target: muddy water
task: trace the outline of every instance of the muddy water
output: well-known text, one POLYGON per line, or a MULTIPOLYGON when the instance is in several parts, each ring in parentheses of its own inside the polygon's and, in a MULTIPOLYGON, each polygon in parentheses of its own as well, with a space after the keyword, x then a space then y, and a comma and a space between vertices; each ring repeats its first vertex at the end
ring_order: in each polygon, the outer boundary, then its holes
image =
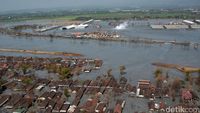
MULTIPOLYGON (((0 35, 0 48, 28 49, 29 50, 54 51, 59 51, 80 53, 89 57, 95 58, 99 58, 104 60, 104 64, 103 69, 93 74, 86 75, 89 77, 94 77, 103 73, 109 68, 113 68, 113 73, 115 76, 119 76, 119 65, 125 65, 127 69, 127 77, 131 82, 135 82, 139 79, 152 79, 154 68, 150 63, 158 61, 162 62, 173 63, 195 66, 200 66, 200 48, 196 50, 189 48, 184 48, 177 46, 177 47, 169 45, 154 45, 134 44, 118 42, 109 42, 90 40, 91 41, 83 40, 61 39, 53 39, 38 37, 39 38, 12 37, 8 36, 0 35)), ((181 21, 179 20, 173 20, 167 19, 165 20, 131 21, 129 26, 125 29, 121 30, 114 30, 114 27, 108 25, 108 22, 102 21, 94 23, 102 26, 102 31, 116 32, 128 38, 138 37, 158 39, 166 40, 189 41, 196 42, 200 42, 200 30, 155 30, 151 29, 148 25, 150 24, 167 23, 171 21, 181 21)), ((84 30, 76 30, 62 31, 58 29, 52 31, 48 31, 47 33, 51 32, 56 33, 67 34, 71 32, 84 31, 95 31, 94 25, 84 30)), ((40 24, 44 22, 44 20, 39 20, 35 21, 26 21, 25 24, 40 24)), ((31 54, 4 53, 2 53, 1 51, 0 55, 25 55, 31 56, 31 54)), ((23 24, 23 22, 18 22, 14 23, 3 23, 3 25, 9 26, 23 24)), ((179 76, 182 76, 181 73, 175 73, 179 76)), ((51 22, 51 20, 48 21, 51 22)))

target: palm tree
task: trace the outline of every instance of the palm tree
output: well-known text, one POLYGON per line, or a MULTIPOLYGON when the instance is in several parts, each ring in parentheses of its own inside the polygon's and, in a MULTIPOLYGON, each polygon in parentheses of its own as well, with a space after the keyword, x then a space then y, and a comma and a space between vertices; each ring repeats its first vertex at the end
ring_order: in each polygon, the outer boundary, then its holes
POLYGON ((124 76, 125 72, 124 72, 126 68, 124 65, 122 65, 119 67, 121 78, 123 74, 124 76))
POLYGON ((185 80, 188 81, 190 80, 190 72, 185 72, 185 80))
POLYGON ((155 76, 154 77, 156 78, 160 75, 162 74, 162 70, 158 68, 157 68, 154 73, 155 76))

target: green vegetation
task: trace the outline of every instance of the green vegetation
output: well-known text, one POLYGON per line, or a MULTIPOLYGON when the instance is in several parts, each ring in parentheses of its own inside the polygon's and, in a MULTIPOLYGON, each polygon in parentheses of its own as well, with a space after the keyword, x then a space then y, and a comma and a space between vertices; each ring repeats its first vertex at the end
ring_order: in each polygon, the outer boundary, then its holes
POLYGON ((50 64, 45 68, 47 69, 49 73, 58 73, 59 75, 59 77, 61 80, 70 78, 71 76, 71 69, 67 67, 59 66, 58 66, 55 64, 50 64))
POLYGON ((23 72, 23 74, 26 74, 27 71, 31 66, 27 64, 23 64, 22 63, 21 68, 23 72))
POLYGON ((154 75, 154 78, 160 77, 158 76, 162 74, 162 70, 159 68, 157 68, 154 73, 155 77, 154 75))
POLYGON ((190 80, 190 76, 191 77, 189 72, 186 72, 185 75, 185 80, 188 81, 190 80))
POLYGON ((120 73, 121 76, 125 74, 126 72, 125 71, 126 67, 123 65, 122 65, 119 67, 120 73))
POLYGON ((69 93, 68 89, 64 89, 64 94, 66 98, 69 98, 70 97, 70 93, 69 93))
POLYGON ((57 71, 57 66, 54 64, 50 64, 46 66, 46 68, 48 71, 48 73, 56 73, 57 71))
POLYGON ((198 15, 191 13, 182 11, 178 12, 162 12, 158 11, 152 12, 135 11, 133 12, 104 12, 100 13, 86 14, 82 14, 78 15, 77 20, 86 20, 91 18, 95 19, 108 20, 112 19, 111 20, 129 19, 148 19, 165 18, 178 18, 176 19, 183 18, 183 19, 190 18, 195 18, 200 15, 198 15))
POLYGON ((60 76, 60 79, 67 79, 71 77, 71 73, 70 69, 65 67, 61 67, 61 69, 60 67, 58 72, 60 76))
POLYGON ((23 79, 22 78, 22 83, 27 84, 27 85, 33 83, 33 79, 31 77, 27 77, 23 79))
POLYGON ((158 19, 158 18, 162 19, 167 18, 186 19, 190 18, 194 19, 196 18, 200 18, 200 15, 197 13, 189 11, 185 11, 177 10, 179 11, 174 10, 170 11, 150 10, 151 11, 119 11, 115 12, 105 11, 97 11, 73 12, 64 11, 46 12, 29 13, 15 14, 9 14, 1 15, 0 17, 0 21, 22 21, 26 20, 43 19, 55 19, 74 20, 85 20, 92 19, 111 20, 132 19, 158 19))
POLYGON ((159 74, 156 79, 156 87, 162 87, 162 85, 164 77, 160 74, 159 74))

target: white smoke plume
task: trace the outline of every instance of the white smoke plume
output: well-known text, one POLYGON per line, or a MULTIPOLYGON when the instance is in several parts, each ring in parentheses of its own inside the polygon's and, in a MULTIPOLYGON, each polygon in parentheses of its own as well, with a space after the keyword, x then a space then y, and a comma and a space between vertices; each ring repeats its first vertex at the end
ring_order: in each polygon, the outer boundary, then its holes
POLYGON ((124 22, 114 28, 117 30, 123 30, 127 28, 128 26, 128 22, 126 22, 128 21, 124 22))

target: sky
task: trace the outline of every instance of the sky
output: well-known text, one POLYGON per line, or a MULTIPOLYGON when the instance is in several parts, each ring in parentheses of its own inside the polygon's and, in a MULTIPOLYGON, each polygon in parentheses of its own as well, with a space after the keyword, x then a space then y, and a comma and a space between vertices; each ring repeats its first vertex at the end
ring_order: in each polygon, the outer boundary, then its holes
POLYGON ((0 0, 0 12, 16 10, 35 9, 46 9, 63 8, 70 9, 93 8, 118 8, 123 7, 142 8, 158 8, 156 7, 162 8, 160 7, 167 8, 171 8, 182 7, 191 8, 195 6, 196 7, 200 6, 200 0, 0 0))

